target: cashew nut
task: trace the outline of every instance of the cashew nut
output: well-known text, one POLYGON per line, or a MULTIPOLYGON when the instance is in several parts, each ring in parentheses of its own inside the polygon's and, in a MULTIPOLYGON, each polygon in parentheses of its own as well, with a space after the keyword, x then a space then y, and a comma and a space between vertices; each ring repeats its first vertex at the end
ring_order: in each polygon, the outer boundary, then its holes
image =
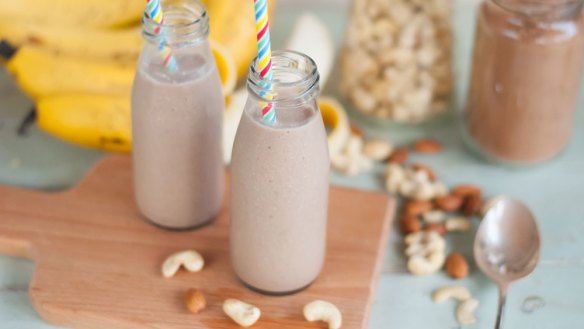
POLYGON ((404 254, 409 257, 417 255, 421 256, 425 256, 429 255, 432 251, 445 251, 445 240, 441 238, 440 239, 436 238, 436 239, 431 240, 426 243, 418 243, 410 244, 406 249, 404 254))
POLYGON ((445 214, 443 211, 439 210, 434 210, 426 212, 422 215, 426 223, 430 223, 430 224, 443 222, 445 219, 445 214))
POLYGON ((450 232, 462 232, 467 231, 471 228, 471 223, 469 219, 465 217, 453 217, 446 220, 445 225, 446 230, 450 232))
POLYGON ((434 182, 433 187, 434 193, 434 197, 439 197, 447 195, 449 193, 448 189, 444 183, 437 181, 439 182, 434 182))
POLYGON ((473 312, 479 305, 479 301, 475 299, 470 298, 460 303, 456 311, 456 318, 458 322, 462 325, 466 325, 475 323, 476 319, 473 312))
POLYGON ((404 240, 407 245, 417 244, 424 243, 426 244, 432 241, 436 240, 443 239, 439 234, 433 231, 420 231, 418 232, 412 233, 407 235, 404 240))
POLYGON ((441 269, 443 265, 445 260, 445 256, 444 251, 431 251, 427 256, 415 255, 410 258, 407 263, 407 267, 410 272, 415 275, 425 275, 434 273, 441 269))
POLYGON ((437 303, 441 303, 452 298, 453 298, 459 301, 464 301, 470 299, 472 296, 468 289, 462 286, 452 285, 448 285, 442 287, 438 289, 433 293, 432 298, 433 302, 437 303))
POLYGON ((385 159, 390 155, 393 150, 392 145, 388 142, 384 140, 380 139, 373 139, 368 141, 364 144, 363 151, 364 155, 371 159, 375 161, 381 161, 385 159))
POLYGON ((433 185, 432 183, 428 182, 420 184, 419 184, 413 193, 413 198, 420 201, 424 201, 433 199, 435 196, 433 185))
POLYGON ((223 304, 223 310, 226 315, 239 325, 243 327, 247 327, 251 326, 257 322, 260 317, 261 313, 260 309, 252 305, 236 299, 226 299, 223 304))
POLYGON ((397 194, 400 186, 401 182, 405 180, 405 172, 404 168, 400 165, 396 163, 389 163, 386 169, 386 175, 385 186, 388 191, 393 194, 397 194))
POLYGON ((305 319, 310 322, 315 321, 322 321, 328 323, 328 329, 339 329, 342 324, 342 315, 339 309, 333 304, 329 302, 321 300, 315 300, 305 305, 303 311, 305 319))
POLYGON ((188 272, 197 272, 201 270, 204 265, 204 259, 199 253, 194 250, 186 250, 171 255, 166 259, 162 265, 162 273, 165 278, 173 277, 182 265, 188 272))

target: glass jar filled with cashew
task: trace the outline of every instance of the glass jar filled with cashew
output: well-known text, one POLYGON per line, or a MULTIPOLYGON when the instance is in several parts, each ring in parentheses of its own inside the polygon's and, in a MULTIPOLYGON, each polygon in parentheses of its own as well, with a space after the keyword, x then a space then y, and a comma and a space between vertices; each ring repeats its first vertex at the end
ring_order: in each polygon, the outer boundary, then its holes
POLYGON ((347 26, 341 58, 341 70, 342 74, 341 87, 343 93, 352 103, 356 109, 367 115, 401 123, 416 123, 425 121, 439 113, 446 111, 450 107, 453 87, 452 58, 452 30, 451 26, 452 0, 353 0, 349 21, 347 26))

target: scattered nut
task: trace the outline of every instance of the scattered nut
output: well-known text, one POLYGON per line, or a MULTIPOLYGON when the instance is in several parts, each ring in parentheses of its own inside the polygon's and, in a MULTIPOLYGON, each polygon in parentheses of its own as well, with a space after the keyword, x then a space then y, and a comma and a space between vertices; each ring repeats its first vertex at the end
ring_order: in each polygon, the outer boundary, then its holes
POLYGON ((405 250, 405 255, 409 257, 417 255, 420 256, 427 256, 434 251, 438 251, 442 252, 445 250, 446 244, 444 239, 432 239, 424 243, 417 243, 408 245, 405 250))
POLYGON ((354 124, 351 123, 350 125, 350 129, 352 134, 357 136, 361 138, 364 138, 364 133, 362 129, 354 124))
POLYGON ((431 211, 426 212, 422 215, 423 217, 425 222, 429 224, 435 224, 444 222, 446 215, 443 211, 439 210, 433 210, 431 211))
POLYGON ((478 187, 473 185, 467 184, 461 184, 463 185, 458 185, 453 188, 452 190, 452 194, 465 198, 469 196, 470 195, 481 195, 481 189, 478 187))
POLYGON ((481 198, 479 194, 470 194, 466 199, 464 203, 463 210, 464 215, 467 216, 471 216, 479 213, 481 204, 482 203, 481 198))
POLYGON ((393 148, 391 144, 384 140, 380 139, 373 139, 366 142, 363 148, 364 155, 371 159, 375 161, 380 161, 384 160, 388 158, 392 152, 393 148))
POLYGON ((444 196, 448 194, 448 189, 444 183, 437 181, 438 182, 434 182, 433 186, 434 192, 435 197, 440 197, 444 196))
POLYGON ((175 275, 179 268, 182 266, 189 272, 197 272, 201 270, 204 266, 204 259, 197 251, 193 250, 186 250, 170 255, 164 262, 161 269, 162 273, 165 278, 169 278, 175 275))
POLYGON ((321 300, 314 300, 304 306, 303 313, 306 320, 311 322, 316 321, 322 321, 327 323, 329 329, 337 329, 341 328, 342 322, 342 315, 339 309, 333 304, 329 302, 321 300))
POLYGON ((346 143, 339 151, 331 157, 331 164, 334 169, 343 174, 350 176, 358 174, 363 171, 371 170, 373 164, 372 160, 366 157, 363 153, 363 138, 355 134, 351 134, 346 143))
POLYGON ((411 196, 416 200, 421 201, 427 201, 433 199, 435 195, 434 194, 434 188, 432 184, 428 183, 422 183, 417 186, 411 196))
POLYGON ((433 242, 434 241, 439 240, 443 240, 443 239, 440 235, 435 232, 431 231, 432 232, 424 231, 420 231, 415 233, 409 234, 405 237, 404 241, 406 245, 419 244, 428 244, 433 242))
POLYGON ((476 319, 473 312, 479 305, 479 301, 475 299, 471 298, 461 302, 457 308, 456 313, 456 318, 458 322, 462 325, 467 325, 475 323, 476 319))
POLYGON ((408 156, 408 151, 404 148, 396 148, 392 153, 389 158, 388 161, 394 163, 402 164, 407 160, 408 156))
POLYGON ((403 212, 405 215, 412 216, 416 216, 421 215, 433 209, 433 204, 429 201, 410 201, 405 204, 403 212))
POLYGON ((425 171, 420 170, 416 170, 413 168, 408 168, 405 170, 406 178, 409 180, 417 184, 430 184, 430 178, 427 172, 425 171))
POLYGON ((260 317, 261 313, 260 309, 252 305, 236 299, 226 299, 223 304, 223 310, 226 315, 239 325, 243 327, 247 327, 251 326, 257 322, 260 317))
POLYGON ((405 178, 405 172, 401 165, 394 163, 389 163, 386 170, 386 174, 385 187, 389 192, 394 194, 398 193, 399 187, 401 183, 405 178))
POLYGON ((186 305, 189 311, 190 311, 195 314, 199 313, 202 310, 206 308, 206 299, 205 297, 201 291, 197 289, 189 289, 187 292, 185 299, 186 305))
POLYGON ((432 299, 434 303, 442 303, 452 298, 458 301, 464 301, 470 299, 472 296, 468 289, 462 286, 448 285, 449 286, 444 286, 434 291, 433 296, 432 294, 432 299))
POLYGON ((446 270, 450 277, 456 279, 460 279, 464 278, 468 276, 469 268, 468 264, 464 257, 460 253, 456 252, 452 252, 446 259, 446 270))
POLYGON ((450 212, 458 211, 461 207, 463 203, 463 198, 457 195, 453 194, 449 194, 449 195, 438 197, 435 199, 435 203, 437 207, 445 211, 450 212))
POLYGON ((414 145, 415 152, 427 154, 432 154, 440 152, 442 150, 442 146, 440 142, 434 139, 431 139, 427 138, 425 139, 421 139, 415 142, 414 145))
POLYGON ((432 168, 423 164, 418 163, 414 163, 413 165, 412 163, 412 168, 417 171, 422 171, 426 172, 430 180, 432 181, 436 180, 437 176, 432 168))
POLYGON ((433 231, 437 233, 442 236, 444 236, 446 233, 446 229, 444 223, 430 223, 432 224, 427 224, 424 229, 426 231, 433 231))
POLYGON ((415 275, 425 275, 434 273, 438 271, 443 265, 445 260, 444 251, 433 251, 427 257, 415 255, 410 258, 407 263, 407 267, 410 272, 415 275))
POLYGON ((445 223, 445 227, 448 232, 465 232, 471 229, 471 223, 469 219, 465 217, 459 216, 461 217, 456 217, 448 218, 445 223))
POLYGON ((417 189, 417 184, 414 182, 410 180, 404 180, 400 182, 398 189, 399 194, 400 194, 405 197, 412 198, 417 189))
POLYGON ((444 263, 445 259, 444 251, 445 247, 445 241, 441 236, 434 232, 427 232, 421 231, 407 235, 404 240, 407 246, 405 251, 406 255, 410 257, 407 263, 407 268, 412 274, 419 275, 431 274, 439 270, 444 263))
POLYGON ((402 233, 404 234, 408 234, 420 231, 422 229, 422 225, 420 221, 414 216, 403 216, 400 221, 400 225, 402 233))

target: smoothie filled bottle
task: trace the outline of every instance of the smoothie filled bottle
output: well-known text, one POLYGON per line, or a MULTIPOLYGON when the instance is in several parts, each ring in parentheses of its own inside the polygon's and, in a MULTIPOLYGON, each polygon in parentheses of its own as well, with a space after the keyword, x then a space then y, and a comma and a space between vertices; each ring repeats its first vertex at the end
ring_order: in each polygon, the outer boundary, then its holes
POLYGON ((143 18, 143 35, 146 42, 140 57, 132 95, 133 150, 135 195, 139 209, 146 218, 158 226, 173 229, 184 229, 196 227, 209 222, 220 210, 224 189, 224 179, 221 150, 222 120, 224 105, 220 79, 207 37, 209 29, 207 13, 203 5, 195 0, 161 1, 165 23, 159 24, 147 16, 143 18), (172 52, 170 61, 168 49, 172 52))
POLYGON ((584 61, 584 16, 582 12, 583 0, 484 0, 479 7, 471 81, 464 119, 466 143, 489 159, 513 165, 527 165, 549 160, 562 151, 570 139, 584 61))
POLYGON ((252 64, 248 80, 249 97, 237 133, 232 156, 231 177, 231 254, 233 267, 238 277, 248 286, 258 291, 271 294, 285 294, 301 290, 313 282, 321 270, 325 256, 328 192, 329 159, 325 128, 316 101, 319 77, 315 63, 307 56, 294 52, 274 52, 272 56, 273 78, 270 90, 268 81, 260 77, 257 58, 252 64), (276 122, 271 124, 266 122, 262 116, 262 108, 269 104, 275 108, 276 122))

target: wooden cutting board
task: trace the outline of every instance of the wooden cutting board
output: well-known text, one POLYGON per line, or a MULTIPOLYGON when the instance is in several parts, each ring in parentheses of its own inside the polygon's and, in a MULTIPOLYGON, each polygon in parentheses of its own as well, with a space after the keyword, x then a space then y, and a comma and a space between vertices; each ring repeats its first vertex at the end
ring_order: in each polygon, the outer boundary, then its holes
POLYGON ((90 329, 112 329, 155 328, 159 329, 238 328, 221 311, 222 301, 227 298, 238 298, 256 305, 262 310, 262 318, 253 328, 325 328, 324 323, 309 323, 303 320, 302 307, 313 299, 325 299, 337 305, 343 313, 344 328, 366 328, 382 263, 395 203, 384 194, 332 187, 330 197, 327 256, 323 272, 311 287, 295 295, 280 297, 265 296, 248 290, 238 282, 229 264, 229 213, 228 202, 212 224, 195 231, 175 232, 161 230, 145 222, 138 213, 133 201, 131 163, 128 156, 110 156, 101 162, 77 187, 65 192, 50 193, 0 186, 0 253, 32 259, 36 265, 30 288, 30 298, 39 315, 48 322, 66 327, 90 329), (168 254, 192 247, 202 253, 206 260, 206 267, 199 273, 179 272, 174 278, 166 279, 160 275, 160 265, 168 254), (207 297, 208 308, 196 316, 188 312, 183 301, 186 290, 191 287, 201 289, 207 297))

